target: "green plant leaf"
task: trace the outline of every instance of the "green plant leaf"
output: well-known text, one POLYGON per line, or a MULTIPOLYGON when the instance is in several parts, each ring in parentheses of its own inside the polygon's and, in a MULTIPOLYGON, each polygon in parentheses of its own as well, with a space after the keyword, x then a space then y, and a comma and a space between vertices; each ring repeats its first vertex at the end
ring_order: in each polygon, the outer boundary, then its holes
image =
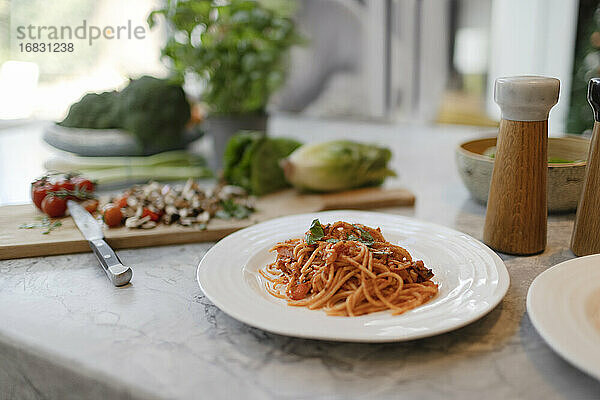
POLYGON ((173 73, 181 82, 185 74, 193 73, 206 84, 202 98, 215 114, 242 114, 264 112, 271 94, 281 86, 285 79, 289 49, 293 46, 305 42, 296 31, 291 15, 291 2, 283 1, 278 7, 275 1, 230 0, 226 2, 217 2, 211 0, 169 1, 165 6, 150 13, 148 23, 150 27, 155 27, 157 14, 163 14, 172 34, 162 51, 163 56, 170 59, 173 73))

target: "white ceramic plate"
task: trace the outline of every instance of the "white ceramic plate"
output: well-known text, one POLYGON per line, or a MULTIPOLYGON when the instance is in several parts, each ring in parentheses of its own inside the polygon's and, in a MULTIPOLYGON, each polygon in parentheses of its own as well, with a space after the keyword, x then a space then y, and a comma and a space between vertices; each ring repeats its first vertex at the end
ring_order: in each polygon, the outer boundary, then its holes
POLYGON ((533 282, 529 289, 527 297, 527 311, 534 326, 551 348, 572 364, 600 380, 600 255, 592 255, 571 260, 558 264, 539 275, 533 282))
POLYGON ((490 249, 470 236, 448 228, 396 215, 356 211, 332 211, 283 217, 248 227, 223 239, 210 249, 198 266, 197 277, 199 285, 207 297, 219 308, 232 317, 247 324, 270 332, 297 337, 342 341, 369 342, 386 342, 410 340, 439 334, 462 327, 482 317, 494 308, 504 296, 509 286, 509 276, 501 259, 490 249), (422 259, 435 275, 433 279, 439 286, 439 294, 426 304, 399 316, 393 316, 388 312, 381 312, 358 317, 339 317, 326 315, 323 311, 288 306, 285 301, 271 296, 264 288, 263 278, 256 271, 275 260, 275 255, 268 251, 277 242, 303 235, 314 218, 319 218, 323 224, 340 220, 381 228, 385 238, 406 248, 415 259, 422 259))

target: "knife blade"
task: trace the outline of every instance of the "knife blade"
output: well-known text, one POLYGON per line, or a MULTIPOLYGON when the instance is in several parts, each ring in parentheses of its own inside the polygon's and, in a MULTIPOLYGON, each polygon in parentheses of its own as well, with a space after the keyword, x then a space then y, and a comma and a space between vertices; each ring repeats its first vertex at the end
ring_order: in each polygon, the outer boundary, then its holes
POLYGON ((123 265, 121 261, 104 239, 103 231, 101 226, 86 209, 73 200, 67 200, 67 207, 77 226, 89 244, 110 281, 116 286, 122 286, 130 282, 132 276, 132 272, 131 268, 123 265))

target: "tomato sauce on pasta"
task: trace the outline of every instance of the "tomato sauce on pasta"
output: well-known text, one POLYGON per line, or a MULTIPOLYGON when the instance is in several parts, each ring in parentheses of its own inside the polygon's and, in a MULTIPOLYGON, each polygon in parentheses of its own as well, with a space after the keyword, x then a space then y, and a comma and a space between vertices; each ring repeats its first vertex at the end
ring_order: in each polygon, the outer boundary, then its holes
POLYGON ((285 300, 292 306, 304 306, 310 309, 323 309, 328 315, 345 316, 357 316, 380 311, 388 310, 397 315, 426 303, 438 293, 438 286, 431 279, 434 274, 421 260, 414 261, 406 249, 386 241, 379 228, 375 229, 364 225, 339 221, 323 226, 316 219, 304 238, 291 239, 276 244, 271 250, 277 254, 276 260, 259 271, 265 279, 266 290, 272 295, 285 300))

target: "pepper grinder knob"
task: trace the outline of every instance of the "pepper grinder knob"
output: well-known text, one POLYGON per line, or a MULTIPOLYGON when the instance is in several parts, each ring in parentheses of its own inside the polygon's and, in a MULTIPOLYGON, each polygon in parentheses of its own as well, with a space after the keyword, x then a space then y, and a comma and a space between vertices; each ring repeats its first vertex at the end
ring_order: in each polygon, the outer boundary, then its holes
POLYGON ((600 209, 598 205, 600 201, 600 86, 600 78, 594 78, 590 80, 588 87, 588 100, 593 110, 595 119, 586 167, 586 173, 584 181, 584 185, 577 210, 574 228, 572 233, 571 242, 571 249, 575 255, 581 256, 600 253, 600 209))
POLYGON ((560 81, 554 78, 534 76, 516 76, 496 79, 494 99, 500 107, 502 113, 484 227, 484 242, 493 249, 507 254, 526 255, 535 254, 544 250, 546 245, 547 221, 547 165, 548 115, 551 108, 558 102, 560 81))
POLYGON ((501 109, 502 120, 521 121, 543 121, 548 119, 549 111, 558 101, 560 81, 554 78, 535 76, 518 76, 499 78, 495 81, 494 99, 501 109))
POLYGON ((587 97, 588 101, 591 106, 594 113, 594 118, 595 122, 600 122, 600 78, 593 78, 589 81, 588 88, 588 92, 587 97))

